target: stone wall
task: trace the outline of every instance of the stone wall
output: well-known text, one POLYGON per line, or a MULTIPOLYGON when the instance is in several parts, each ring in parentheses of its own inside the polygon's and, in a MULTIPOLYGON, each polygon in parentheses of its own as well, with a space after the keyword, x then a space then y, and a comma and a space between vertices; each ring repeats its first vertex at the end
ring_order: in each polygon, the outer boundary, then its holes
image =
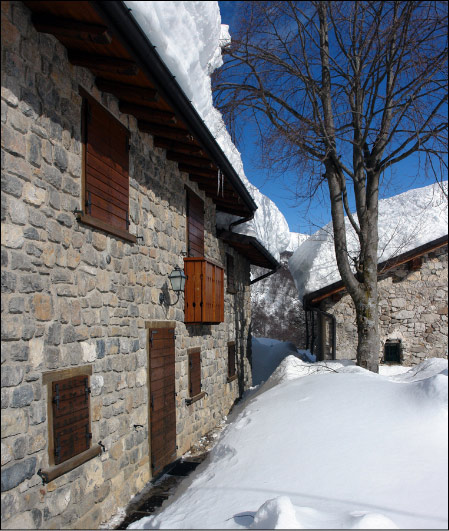
POLYGON ((241 392, 251 383, 249 362, 250 296, 248 262, 215 237, 215 206, 161 150, 153 147, 152 136, 138 131, 135 117, 119 113, 117 99, 98 90, 89 71, 69 64, 66 50, 54 37, 35 31, 28 10, 21 2, 2 2, 2 192, 1 201, 2 325, 1 329, 2 381, 2 528, 96 528, 130 500, 150 479, 148 405, 148 326, 151 321, 176 320, 177 443, 179 455, 225 416, 241 392), (77 222, 74 210, 79 209, 82 172, 81 101, 79 86, 84 87, 131 131, 130 172, 130 232, 141 237, 135 245, 77 222), (184 326, 183 297, 172 307, 160 305, 158 297, 175 265, 182 266, 182 254, 186 249, 186 209, 185 184, 205 200, 205 256, 226 265, 225 252, 235 255, 235 273, 239 288, 237 294, 225 293, 225 323, 207 326, 184 326), (82 366, 91 368, 91 424, 94 444, 101 440, 107 451, 44 486, 36 471, 49 465, 47 388, 42 381, 43 373, 82 366), (201 347, 203 388, 209 395, 190 406, 184 405, 188 394, 187 348, 201 347), (239 379, 227 384, 227 342, 237 341, 239 379))
MULTIPOLYGON (((415 271, 410 270, 408 262, 393 269, 379 279, 379 298, 381 351, 378 358, 382 360, 386 340, 401 340, 402 348, 402 364, 409 366, 417 364, 427 358, 435 357, 447 358, 448 340, 448 251, 446 246, 424 256, 421 268, 415 271)), ((337 359, 356 359, 357 332, 354 307, 349 295, 345 294, 337 303, 328 298, 321 303, 321 309, 335 315, 337 320, 337 359)), ((330 327, 327 322, 322 324, 325 328, 323 352, 325 360, 329 358, 330 348, 330 327)))

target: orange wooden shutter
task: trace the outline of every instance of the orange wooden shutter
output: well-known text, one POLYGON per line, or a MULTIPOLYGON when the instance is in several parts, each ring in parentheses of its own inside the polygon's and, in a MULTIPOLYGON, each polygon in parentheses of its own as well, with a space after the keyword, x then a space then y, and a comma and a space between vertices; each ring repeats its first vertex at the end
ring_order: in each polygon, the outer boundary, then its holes
POLYGON ((124 126, 98 103, 90 98, 84 100, 84 113, 86 137, 85 168, 85 213, 118 228, 127 230, 129 226, 129 158, 128 149, 129 143, 128 132, 124 126))
POLYGON ((52 383, 53 432, 54 440, 55 464, 58 464, 90 448, 92 435, 90 431, 89 409, 90 399, 89 401, 90 390, 87 376, 78 376, 52 383))

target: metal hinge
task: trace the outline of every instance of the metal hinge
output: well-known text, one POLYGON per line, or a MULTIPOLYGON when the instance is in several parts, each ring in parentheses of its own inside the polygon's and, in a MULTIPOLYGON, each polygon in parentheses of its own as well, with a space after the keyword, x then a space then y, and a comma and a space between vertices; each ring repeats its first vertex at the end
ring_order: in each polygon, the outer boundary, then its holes
POLYGON ((54 453, 56 458, 59 458, 61 449, 60 444, 60 438, 58 435, 56 438, 56 446, 54 450, 54 453))
POLYGON ((60 399, 59 392, 59 384, 55 384, 55 393, 56 393, 54 397, 53 398, 52 402, 56 404, 56 408, 59 409, 59 403, 60 399))
POLYGON ((157 333, 157 331, 152 331, 150 335, 150 341, 152 347, 153 345, 153 335, 157 333))
POLYGON ((85 205, 88 213, 91 214, 91 209, 92 203, 91 196, 91 192, 88 192, 87 197, 87 199, 85 205))

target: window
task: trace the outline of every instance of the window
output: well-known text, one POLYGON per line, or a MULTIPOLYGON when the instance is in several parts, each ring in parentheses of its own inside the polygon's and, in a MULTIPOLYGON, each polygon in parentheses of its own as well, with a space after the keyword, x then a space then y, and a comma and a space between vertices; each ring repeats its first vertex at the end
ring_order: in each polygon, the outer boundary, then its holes
POLYGON ((52 383, 53 436, 54 460, 56 465, 63 462, 76 455, 90 448, 91 444, 92 434, 90 430, 90 402, 89 398, 90 392, 89 381, 88 376, 81 375, 58 381, 52 383))
POLYGON ((129 132, 121 123, 93 98, 82 90, 83 100, 83 134, 84 142, 83 165, 83 192, 82 207, 83 213, 79 219, 83 222, 132 241, 136 241, 135 237, 128 232, 129 226, 129 132))
POLYGON ((184 258, 184 269, 187 277, 185 288, 185 313, 184 322, 190 324, 197 324, 201 323, 216 324, 224 321, 224 269, 208 259, 199 258, 184 258))
POLYGON ((204 257, 204 202, 195 194, 191 190, 187 189, 187 251, 189 257, 204 257))
POLYGON ((189 377, 189 392, 190 398, 185 401, 189 405, 198 400, 204 397, 206 393, 201 391, 202 386, 201 381, 201 352, 199 348, 188 349, 189 377))
POLYGON ((384 349, 384 363, 394 363, 399 364, 401 363, 402 345, 400 338, 396 340, 388 339, 385 344, 384 349))
POLYGON ((235 343, 236 342, 231 342, 229 343, 228 344, 228 374, 227 381, 230 382, 237 378, 236 369, 235 343))
POLYGON ((231 254, 226 254, 226 259, 227 281, 227 291, 231 293, 236 293, 235 279, 234 272, 234 258, 231 254))
POLYGON ((38 471, 44 482, 49 482, 100 454, 102 447, 98 444, 92 444, 91 420, 90 415, 90 377, 92 373, 92 366, 82 366, 74 368, 47 372, 42 375, 42 383, 47 386, 48 414, 48 436, 49 468, 38 471))

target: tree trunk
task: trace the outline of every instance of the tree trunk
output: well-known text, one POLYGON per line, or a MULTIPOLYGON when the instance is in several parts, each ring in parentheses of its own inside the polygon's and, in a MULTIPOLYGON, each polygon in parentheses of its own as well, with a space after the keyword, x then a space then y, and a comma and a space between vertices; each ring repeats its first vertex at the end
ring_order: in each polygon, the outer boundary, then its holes
POLYGON ((380 347, 379 328, 379 316, 377 290, 377 281, 374 286, 374 290, 368 288, 365 292, 366 300, 356 305, 356 314, 358 334, 357 357, 357 364, 362 367, 373 372, 378 372, 380 347))

